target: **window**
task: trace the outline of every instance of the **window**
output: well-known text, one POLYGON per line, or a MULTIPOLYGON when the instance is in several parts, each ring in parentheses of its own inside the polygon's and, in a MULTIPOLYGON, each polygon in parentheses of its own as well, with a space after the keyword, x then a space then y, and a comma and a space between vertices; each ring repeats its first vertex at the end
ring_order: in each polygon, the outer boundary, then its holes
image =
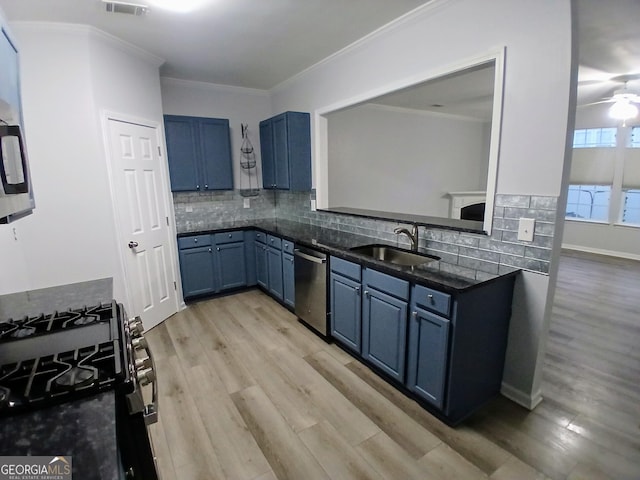
POLYGON ((622 212, 621 219, 622 223, 640 225, 640 189, 628 189, 623 191, 622 208, 622 212))
POLYGON ((629 143, 628 147, 631 148, 640 148, 640 127, 635 126, 631 130, 631 134, 629 138, 629 143))
POLYGON ((566 214, 566 218, 591 220, 598 221, 608 221, 609 205, 611 193, 611 185, 570 185, 568 195, 566 214))
MULTIPOLYGON (((616 147, 616 138, 617 128, 593 128, 591 129, 581 129, 575 130, 574 135, 573 148, 583 148, 606 147, 616 147)), ((640 132, 638 132, 638 136, 640 137, 640 132)))

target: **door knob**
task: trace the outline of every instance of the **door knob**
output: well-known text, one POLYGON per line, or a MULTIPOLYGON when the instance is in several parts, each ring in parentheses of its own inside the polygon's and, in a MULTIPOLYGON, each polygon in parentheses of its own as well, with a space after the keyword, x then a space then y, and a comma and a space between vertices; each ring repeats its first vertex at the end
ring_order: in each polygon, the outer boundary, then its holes
POLYGON ((128 244, 128 247, 131 249, 133 249, 139 246, 138 242, 134 241, 130 241, 128 244))

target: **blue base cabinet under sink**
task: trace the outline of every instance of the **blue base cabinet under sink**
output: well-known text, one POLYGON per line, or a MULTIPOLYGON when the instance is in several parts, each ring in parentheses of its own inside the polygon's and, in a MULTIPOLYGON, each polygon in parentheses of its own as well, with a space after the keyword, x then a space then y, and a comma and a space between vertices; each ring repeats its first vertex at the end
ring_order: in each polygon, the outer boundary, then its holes
POLYGON ((364 294, 362 312, 362 356, 394 379, 400 382, 404 382, 406 343, 407 316, 409 289, 409 282, 366 268, 363 273, 364 294))

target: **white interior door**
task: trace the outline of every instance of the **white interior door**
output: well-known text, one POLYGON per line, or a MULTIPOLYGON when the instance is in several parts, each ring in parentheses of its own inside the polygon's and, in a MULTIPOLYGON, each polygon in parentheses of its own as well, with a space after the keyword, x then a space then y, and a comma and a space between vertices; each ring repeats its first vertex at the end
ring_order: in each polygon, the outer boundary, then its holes
POLYGON ((109 119, 109 132, 114 200, 114 206, 119 223, 119 239, 121 243, 129 301, 128 316, 140 315, 146 330, 153 327, 177 311, 177 300, 172 263, 171 243, 172 238, 169 226, 166 196, 164 192, 163 172, 158 145, 157 128, 109 119))

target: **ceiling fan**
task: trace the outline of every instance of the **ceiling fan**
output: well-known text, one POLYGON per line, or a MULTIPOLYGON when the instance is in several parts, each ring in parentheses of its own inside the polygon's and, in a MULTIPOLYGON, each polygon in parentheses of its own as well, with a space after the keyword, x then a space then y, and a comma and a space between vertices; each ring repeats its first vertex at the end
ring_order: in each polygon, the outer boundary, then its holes
POLYGON ((615 90, 611 96, 600 101, 589 103, 584 106, 605 103, 612 103, 608 114, 615 119, 625 121, 634 118, 638 115, 640 102, 640 90, 633 89, 628 86, 629 81, 639 77, 635 74, 632 79, 629 75, 625 75, 624 78, 618 78, 624 82, 623 87, 615 90))

